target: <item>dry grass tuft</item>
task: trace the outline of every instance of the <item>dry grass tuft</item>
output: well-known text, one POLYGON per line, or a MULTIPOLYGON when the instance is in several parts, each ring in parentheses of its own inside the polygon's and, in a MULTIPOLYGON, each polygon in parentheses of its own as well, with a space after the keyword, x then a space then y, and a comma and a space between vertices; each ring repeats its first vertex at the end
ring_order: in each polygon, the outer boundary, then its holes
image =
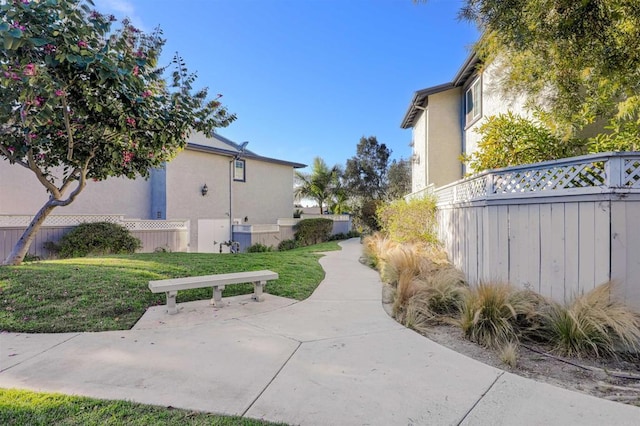
POLYGON ((630 352, 637 352, 640 347, 640 321, 638 315, 623 304, 612 299, 611 294, 614 285, 611 281, 597 287, 591 291, 575 299, 570 305, 566 306, 554 303, 543 314, 545 336, 552 345, 555 352, 567 356, 586 357, 590 356, 599 357, 615 357, 617 352, 623 351, 630 352))
POLYGON ((518 350, 519 348, 517 343, 513 342, 508 342, 500 347, 498 350, 499 352, 500 360, 506 365, 511 368, 516 367, 518 356, 518 350))
POLYGON ((461 312, 460 325, 466 337, 472 341, 486 347, 498 348, 510 342, 517 342, 520 336, 520 328, 518 324, 527 322, 531 318, 536 316, 536 308, 539 303, 539 297, 531 292, 517 289, 511 285, 503 283, 483 283, 468 290, 465 295, 461 312))
POLYGON ((381 259, 384 253, 388 251, 392 247, 398 244, 391 241, 391 240, 380 233, 375 233, 375 234, 368 236, 363 239, 363 255, 368 265, 379 270, 381 267, 381 259))

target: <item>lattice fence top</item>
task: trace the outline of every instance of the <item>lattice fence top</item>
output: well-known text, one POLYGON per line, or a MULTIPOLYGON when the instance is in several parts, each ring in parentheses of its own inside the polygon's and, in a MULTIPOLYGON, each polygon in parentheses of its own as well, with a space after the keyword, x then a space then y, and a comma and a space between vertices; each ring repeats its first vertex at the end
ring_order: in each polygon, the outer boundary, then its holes
MULTIPOLYGON (((182 220, 125 220, 122 215, 50 215, 45 220, 42 226, 59 227, 69 227, 76 226, 82 223, 107 222, 118 223, 124 226, 131 231, 188 229, 188 221, 182 220)), ((23 215, 0 215, 0 227, 27 227, 33 218, 33 216, 23 215)))
POLYGON ((438 198, 438 205, 447 205, 486 199, 496 196, 507 196, 511 194, 515 197, 527 194, 541 193, 561 195, 563 191, 569 193, 592 193, 596 190, 606 191, 640 189, 640 153, 610 153, 589 155, 525 166, 520 166, 485 172, 479 175, 445 186, 434 191, 438 198))

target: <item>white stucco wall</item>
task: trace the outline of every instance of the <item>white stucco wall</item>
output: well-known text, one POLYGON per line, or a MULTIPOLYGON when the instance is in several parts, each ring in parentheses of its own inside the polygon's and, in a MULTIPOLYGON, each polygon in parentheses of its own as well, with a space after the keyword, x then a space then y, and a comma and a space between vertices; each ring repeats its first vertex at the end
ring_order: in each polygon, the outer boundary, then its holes
POLYGON ((412 192, 417 192, 426 188, 428 184, 427 179, 426 142, 426 133, 428 116, 426 111, 420 112, 412 129, 413 145, 413 160, 411 164, 412 176, 412 192))
MULTIPOLYGON (((482 114, 480 119, 464 129, 465 144, 465 154, 470 155, 477 150, 478 143, 482 137, 477 133, 477 129, 485 122, 487 117, 511 111, 515 114, 521 115, 526 117, 531 115, 524 107, 526 97, 522 96, 511 95, 503 93, 500 83, 503 66, 501 60, 499 59, 485 66, 481 76, 482 94, 482 114)), ((464 100, 464 95, 468 86, 465 86, 461 93, 461 100, 464 100)), ((470 78, 469 83, 473 82, 476 78, 470 78)), ((466 170, 470 173, 473 170, 466 170)))
MULTIPOLYGON (((143 179, 110 178, 100 182, 88 181, 85 188, 69 206, 55 208, 52 214, 59 215, 88 214, 121 214, 131 218, 149 218, 150 212, 150 182, 143 179)), ((33 215, 44 205, 48 198, 48 194, 32 172, 18 165, 11 165, 6 161, 0 161, 0 214, 33 215)), ((53 174, 62 174, 59 170, 53 174)))

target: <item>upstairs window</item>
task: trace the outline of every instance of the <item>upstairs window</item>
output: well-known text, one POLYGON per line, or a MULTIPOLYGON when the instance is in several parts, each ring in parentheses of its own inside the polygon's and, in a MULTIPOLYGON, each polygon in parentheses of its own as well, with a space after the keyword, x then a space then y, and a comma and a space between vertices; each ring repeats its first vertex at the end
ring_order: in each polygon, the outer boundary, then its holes
POLYGON ((482 112, 481 108, 482 104, 481 80, 479 76, 468 88, 465 93, 465 104, 466 126, 470 125, 482 116, 482 112))
POLYGON ((245 160, 238 159, 234 159, 234 181, 239 181, 244 182, 246 181, 245 166, 246 165, 245 160))

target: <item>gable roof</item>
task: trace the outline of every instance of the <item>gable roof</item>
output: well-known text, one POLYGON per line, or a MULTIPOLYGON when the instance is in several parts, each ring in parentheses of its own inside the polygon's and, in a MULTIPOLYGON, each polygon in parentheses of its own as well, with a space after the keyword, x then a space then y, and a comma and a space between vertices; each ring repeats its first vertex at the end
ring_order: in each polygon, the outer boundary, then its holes
POLYGON ((238 144, 216 133, 212 133, 209 137, 206 138, 206 143, 188 142, 186 149, 232 157, 240 157, 246 159, 251 159, 276 164, 289 166, 293 168, 304 168, 308 166, 305 164, 277 159, 261 156, 247 149, 242 144, 238 144))
POLYGON ((419 111, 427 106, 428 102, 428 96, 458 87, 464 86, 469 79, 475 73, 476 68, 480 61, 476 53, 472 53, 467 58, 451 82, 429 87, 415 92, 407 111, 404 116, 400 127, 404 129, 411 128, 415 125, 415 120, 419 111))

